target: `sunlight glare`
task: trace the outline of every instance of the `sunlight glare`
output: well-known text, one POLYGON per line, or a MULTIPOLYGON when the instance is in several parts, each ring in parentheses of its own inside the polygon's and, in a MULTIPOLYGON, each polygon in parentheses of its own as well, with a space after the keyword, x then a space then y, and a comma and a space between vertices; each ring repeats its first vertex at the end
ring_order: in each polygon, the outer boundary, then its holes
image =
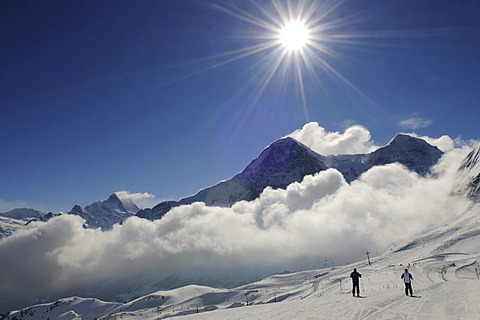
POLYGON ((291 21, 282 28, 279 33, 279 41, 286 50, 290 52, 296 52, 300 51, 308 44, 310 36, 310 32, 308 28, 305 24, 300 21, 291 21))
MULTIPOLYGON (((317 1, 305 0, 278 0, 264 1, 250 0, 247 6, 243 6, 241 0, 237 5, 232 2, 221 1, 221 5, 214 8, 247 24, 251 28, 246 37, 251 40, 252 44, 220 55, 224 59, 213 66, 215 67, 255 56, 260 57, 252 70, 257 70, 258 74, 253 77, 255 85, 248 100, 249 105, 254 106, 270 85, 280 79, 284 84, 293 81, 304 112, 305 120, 310 121, 308 110, 305 84, 308 76, 319 87, 325 90, 323 78, 330 77, 352 90, 370 103, 375 104, 331 64, 330 59, 342 60, 347 58, 336 49, 346 46, 352 47, 368 44, 362 40, 368 38, 371 34, 359 32, 345 32, 359 21, 360 13, 356 13, 346 16, 337 15, 336 11, 346 0, 317 1)), ((383 32, 378 35, 384 37, 383 32)))

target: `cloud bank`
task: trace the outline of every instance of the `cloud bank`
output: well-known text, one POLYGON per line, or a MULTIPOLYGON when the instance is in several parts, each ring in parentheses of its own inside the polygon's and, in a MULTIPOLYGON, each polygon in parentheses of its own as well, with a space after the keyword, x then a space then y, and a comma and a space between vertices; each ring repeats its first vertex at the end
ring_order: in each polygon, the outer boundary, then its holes
MULTIPOLYGON (((304 178, 302 182, 293 183, 285 190, 268 188, 254 201, 240 201, 230 208, 207 207, 202 202, 174 208, 160 220, 154 222, 133 217, 107 231, 84 229, 82 219, 77 216, 65 215, 20 231, 0 241, 0 276, 2 280, 0 292, 0 311, 26 306, 46 298, 51 299, 72 295, 93 296, 110 300, 135 285, 141 287, 145 281, 167 287, 175 283, 205 283, 220 286, 233 285, 262 277, 274 272, 318 267, 362 260, 366 250, 379 253, 396 244, 400 244, 435 226, 453 220, 452 215, 464 208, 467 200, 449 196, 458 165, 469 150, 456 148, 447 153, 435 168, 435 177, 422 178, 397 163, 373 168, 349 185, 338 171, 331 169, 304 178)), ((368 131, 361 127, 354 127, 346 130, 344 134, 326 132, 322 134, 338 147, 329 149, 334 153, 349 149, 358 152, 372 148, 368 131)), ((306 132, 318 132, 321 128, 311 125, 296 133, 304 139, 319 144, 317 137, 307 137, 306 132)))

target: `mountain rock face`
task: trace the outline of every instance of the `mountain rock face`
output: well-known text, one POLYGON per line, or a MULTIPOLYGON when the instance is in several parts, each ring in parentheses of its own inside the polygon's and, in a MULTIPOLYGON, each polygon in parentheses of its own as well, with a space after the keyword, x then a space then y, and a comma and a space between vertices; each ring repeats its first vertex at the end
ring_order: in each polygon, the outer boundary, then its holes
POLYGON ((462 164, 458 170, 458 179, 455 188, 455 193, 467 195, 471 199, 475 201, 480 201, 480 146, 478 146, 467 155, 462 164))
POLYGON ((341 172, 347 181, 351 182, 358 178, 362 173, 374 166, 398 162, 421 175, 426 175, 431 167, 444 154, 439 149, 418 138, 399 134, 386 146, 369 154, 351 155, 323 156, 316 153, 301 143, 289 137, 278 140, 265 149, 258 158, 252 161, 243 171, 232 178, 200 191, 195 195, 176 201, 165 201, 150 209, 145 209, 138 212, 137 216, 153 220, 160 218, 174 207, 199 201, 205 202, 208 206, 230 206, 240 200, 255 200, 267 186, 274 188, 285 188, 291 183, 301 181, 304 176, 316 173, 330 168, 334 168, 341 172))
POLYGON ((427 174, 432 166, 436 163, 443 154, 443 152, 436 147, 429 144, 425 141, 411 136, 399 134, 385 147, 381 148, 366 156, 366 163, 372 166, 382 165, 397 162, 402 164, 411 170, 414 171, 423 176, 427 174))
POLYGON ((328 168, 324 160, 326 158, 314 152, 304 145, 290 137, 276 141, 263 151, 258 158, 254 160, 240 173, 236 175, 230 180, 223 181, 211 187, 202 190, 192 196, 176 201, 166 201, 159 204, 151 209, 145 209, 140 211, 137 216, 153 220, 160 218, 173 207, 200 201, 204 202, 210 206, 230 206, 234 203, 243 200, 252 200, 258 197, 263 190, 268 186, 275 188, 285 188, 293 182, 302 180, 305 175, 313 174, 328 168))
POLYGON ((85 226, 89 228, 97 228, 99 227, 104 230, 111 228, 114 224, 123 222, 127 218, 136 214, 140 210, 132 201, 126 200, 122 200, 114 193, 106 200, 95 202, 83 208, 77 204, 67 213, 80 216, 86 221, 85 226))

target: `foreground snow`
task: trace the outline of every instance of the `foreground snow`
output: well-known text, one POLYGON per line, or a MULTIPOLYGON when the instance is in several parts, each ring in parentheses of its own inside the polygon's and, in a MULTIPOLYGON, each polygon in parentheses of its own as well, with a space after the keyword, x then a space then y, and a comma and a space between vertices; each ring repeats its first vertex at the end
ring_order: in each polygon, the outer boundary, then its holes
POLYGON ((364 269, 364 287, 361 298, 352 298, 349 292, 335 293, 330 290, 323 295, 320 291, 304 299, 287 301, 271 305, 263 305, 218 311, 183 317, 180 319, 209 319, 213 320, 228 319, 358 319, 480 319, 480 299, 478 295, 480 284, 477 280, 459 280, 455 274, 459 269, 466 266, 462 265, 457 269, 451 269, 451 278, 447 277, 448 281, 432 281, 427 277, 431 276, 436 277, 437 271, 433 270, 428 271, 419 267, 411 268, 411 272, 416 275, 418 279, 414 284, 415 294, 413 298, 405 296, 403 292, 402 284, 398 279, 402 269, 397 270, 393 267, 383 270, 364 269), (383 274, 380 276, 374 276, 379 272, 383 274))

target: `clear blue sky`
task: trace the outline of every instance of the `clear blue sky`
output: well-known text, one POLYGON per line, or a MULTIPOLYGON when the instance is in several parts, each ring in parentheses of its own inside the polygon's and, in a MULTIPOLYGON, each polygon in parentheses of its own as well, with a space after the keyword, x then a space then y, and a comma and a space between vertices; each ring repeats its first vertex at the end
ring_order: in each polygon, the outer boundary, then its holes
MULTIPOLYGON (((476 0, 359 0, 345 1, 316 24, 338 22, 327 32, 331 40, 336 35, 348 35, 339 43, 317 41, 330 49, 333 55, 315 53, 319 60, 310 58, 313 72, 303 71, 303 96, 292 69, 282 72, 281 68, 266 82, 278 48, 242 57, 241 50, 264 43, 265 29, 252 23, 251 17, 268 20, 266 12, 276 12, 269 1, 218 1, 159 0, 155 1, 11 1, 1 1, 0 23, 0 199, 4 203, 21 203, 47 211, 69 210, 76 204, 84 205, 106 198, 114 191, 150 192, 159 200, 184 197, 239 172, 270 143, 311 121, 316 121, 330 131, 344 130, 347 124, 361 124, 368 128, 377 144, 386 144, 399 130, 437 137, 444 134, 465 139, 479 139, 478 121, 480 113, 480 1, 476 0), (354 90, 325 69, 319 61, 324 61, 358 89, 354 90), (399 123, 407 119, 416 119, 409 129, 399 123)), ((334 6, 334 1, 322 1, 316 6, 312 19, 334 6)), ((286 2, 278 2, 282 8, 287 8, 286 2)))

